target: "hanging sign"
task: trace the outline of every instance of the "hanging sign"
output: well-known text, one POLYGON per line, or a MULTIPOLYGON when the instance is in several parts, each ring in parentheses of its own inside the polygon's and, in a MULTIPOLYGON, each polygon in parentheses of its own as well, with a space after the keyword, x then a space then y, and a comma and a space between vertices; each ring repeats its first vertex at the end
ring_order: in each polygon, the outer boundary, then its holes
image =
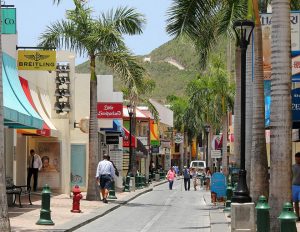
POLYGON ((4 34, 16 34, 16 8, 2 8, 1 11, 1 16, 2 24, 1 33, 4 34))
POLYGON ((50 50, 19 50, 18 53, 18 70, 27 70, 46 71, 55 71, 56 67, 56 51, 50 50))
POLYGON ((174 142, 178 144, 183 143, 184 137, 181 133, 176 133, 175 136, 174 142))

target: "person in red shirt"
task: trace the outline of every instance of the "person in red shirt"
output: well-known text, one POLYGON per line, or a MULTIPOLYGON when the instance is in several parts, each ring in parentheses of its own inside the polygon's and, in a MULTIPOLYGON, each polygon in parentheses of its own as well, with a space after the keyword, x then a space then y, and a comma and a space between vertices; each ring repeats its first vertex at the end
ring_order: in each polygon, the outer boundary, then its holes
POLYGON ((176 177, 176 174, 174 168, 171 166, 167 174, 167 179, 169 183, 169 189, 172 190, 173 185, 175 177, 176 177))

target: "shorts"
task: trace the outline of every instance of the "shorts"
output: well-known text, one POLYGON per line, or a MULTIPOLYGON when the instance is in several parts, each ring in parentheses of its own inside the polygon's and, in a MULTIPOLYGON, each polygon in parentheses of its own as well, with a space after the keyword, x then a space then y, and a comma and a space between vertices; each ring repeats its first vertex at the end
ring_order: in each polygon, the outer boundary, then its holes
POLYGON ((112 178, 110 175, 101 175, 100 178, 100 188, 103 189, 109 189, 111 188, 112 178))
POLYGON ((300 200, 300 186, 298 185, 292 185, 292 194, 293 202, 299 202, 300 200))

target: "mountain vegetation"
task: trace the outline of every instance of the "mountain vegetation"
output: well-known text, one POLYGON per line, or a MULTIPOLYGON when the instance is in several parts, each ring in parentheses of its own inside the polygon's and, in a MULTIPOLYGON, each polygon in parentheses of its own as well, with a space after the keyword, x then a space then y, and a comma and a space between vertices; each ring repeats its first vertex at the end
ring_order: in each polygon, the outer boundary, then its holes
MULTIPOLYGON (((151 79, 155 80, 156 86, 150 97, 164 102, 167 96, 172 95, 181 96, 185 95, 186 85, 199 74, 200 70, 199 60, 195 49, 192 42, 184 38, 180 38, 178 39, 174 39, 153 50, 150 54, 143 56, 137 56, 138 60, 142 63, 151 79)), ((96 63, 96 73, 99 75, 105 75, 112 74, 116 77, 119 76, 102 63, 96 63)), ((88 61, 76 66, 76 73, 89 73, 89 65, 88 61)), ((122 84, 119 78, 114 78, 114 85, 115 91, 120 91, 122 88, 122 84)), ((221 45, 220 50, 224 50, 221 45)))

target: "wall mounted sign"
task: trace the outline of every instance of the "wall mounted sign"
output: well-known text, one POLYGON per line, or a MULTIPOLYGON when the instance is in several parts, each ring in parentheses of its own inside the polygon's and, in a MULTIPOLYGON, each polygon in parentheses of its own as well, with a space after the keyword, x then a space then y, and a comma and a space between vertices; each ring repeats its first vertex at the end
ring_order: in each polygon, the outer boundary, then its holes
POLYGON ((123 118, 123 104, 121 103, 103 103, 98 102, 97 105, 97 118, 123 118))
POLYGON ((16 8, 2 8, 1 11, 1 16, 2 24, 1 33, 4 34, 16 34, 16 8))
POLYGON ((50 50, 19 50, 18 53, 18 70, 27 70, 46 71, 55 71, 56 69, 56 51, 50 50))
POLYGON ((106 144, 119 144, 119 135, 106 135, 106 144))

